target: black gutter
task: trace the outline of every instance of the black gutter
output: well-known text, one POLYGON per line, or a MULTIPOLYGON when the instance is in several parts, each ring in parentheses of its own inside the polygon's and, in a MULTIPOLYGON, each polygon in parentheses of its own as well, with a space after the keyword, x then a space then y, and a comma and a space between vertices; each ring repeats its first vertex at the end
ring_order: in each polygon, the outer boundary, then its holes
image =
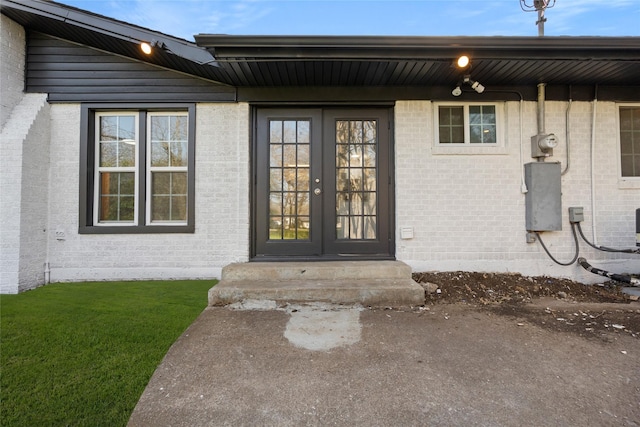
POLYGON ((475 59, 569 59, 592 60, 640 61, 640 37, 510 37, 493 36, 487 37, 465 36, 442 37, 424 36, 244 36, 199 34, 194 36, 198 45, 215 50, 216 58, 240 58, 267 59, 271 58, 310 59, 449 59, 458 54, 469 54, 475 59))

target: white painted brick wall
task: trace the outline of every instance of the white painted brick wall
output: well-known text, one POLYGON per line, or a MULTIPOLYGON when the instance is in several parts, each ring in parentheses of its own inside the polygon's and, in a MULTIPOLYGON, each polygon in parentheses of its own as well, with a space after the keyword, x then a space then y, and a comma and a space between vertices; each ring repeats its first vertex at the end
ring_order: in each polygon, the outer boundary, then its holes
POLYGON ((80 106, 76 104, 53 105, 51 109, 52 119, 51 162, 55 167, 56 179, 51 182, 50 223, 49 243, 52 281, 136 279, 207 278, 219 277, 222 267, 229 263, 249 260, 249 135, 248 104, 198 104, 196 114, 196 213, 195 234, 78 235, 78 177, 80 106), (65 240, 56 240, 55 230, 64 231, 65 240))
MULTIPOLYGON (((249 106, 241 104, 201 104, 197 105, 196 142, 196 221, 194 234, 108 235, 78 235, 80 105, 74 104, 51 105, 49 216, 47 239, 52 281, 193 278, 219 277, 222 266, 232 262, 247 261, 249 254, 249 106), (65 232, 65 240, 56 240, 55 231, 65 232)), ((433 153, 433 104, 427 101, 401 101, 396 105, 396 203, 397 229, 413 226, 415 238, 408 240, 397 239, 397 256, 417 270, 449 270, 510 271, 536 275, 546 274, 595 281, 598 277, 585 272, 579 267, 560 267, 553 264, 538 245, 525 242, 524 196, 521 192, 522 163, 530 162, 530 136, 536 132, 536 104, 532 102, 523 103, 523 132, 520 140, 519 102, 507 103, 506 118, 509 126, 504 154, 486 155, 450 155, 433 153), (521 143, 524 156, 520 158, 521 143)), ((640 188, 620 188, 617 165, 616 104, 600 102, 598 106, 596 186, 598 239, 600 244, 628 247, 634 246, 634 211, 640 204, 640 188)), ((573 253, 573 244, 568 225, 566 209, 570 206, 584 206, 585 212, 584 231, 590 236, 591 229, 590 152, 592 103, 573 102, 571 114, 571 163, 569 171, 563 178, 563 231, 543 233, 544 240, 557 258, 568 261, 573 253)), ((581 253, 595 265, 621 272, 634 272, 640 269, 633 257, 593 251, 582 244, 581 253)), ((567 103, 547 102, 547 131, 556 133, 561 141, 552 160, 565 163, 565 111, 567 103)), ((22 237, 25 248, 36 247, 39 243, 36 234, 22 237)), ((26 197, 23 206, 36 206, 41 193, 26 197)), ((46 161, 31 151, 27 157, 35 164, 46 161)), ((20 225, 43 220, 25 215, 20 225)), ((43 178, 36 177, 21 185, 26 195, 29 184, 43 178)))
POLYGON ((25 32, 22 26, 13 21, 4 15, 0 15, 0 52, 2 52, 2 57, 0 61, 0 129, 4 127, 13 109, 20 101, 24 88, 25 46, 25 32))
MULTIPOLYGON (((507 102, 507 121, 509 125, 506 155, 445 155, 432 153, 434 117, 432 103, 427 101, 403 101, 396 104, 396 171, 397 256, 418 271, 476 270, 481 271, 520 272, 524 274, 562 276, 588 281, 599 281, 598 277, 586 272, 579 266, 559 267, 549 259, 538 243, 527 244, 525 240, 525 201, 520 189, 522 164, 533 161, 530 156, 530 136, 537 133, 536 102, 525 102, 523 106, 522 162, 520 156, 519 102, 507 102), (413 227, 415 238, 408 240, 400 240, 400 227, 413 227)), ((597 107, 596 148, 596 222, 600 244, 616 247, 635 247, 635 209, 640 207, 640 188, 621 188, 619 182, 616 114, 618 106, 614 103, 598 102, 597 107)), ((571 206, 584 206, 585 221, 582 225, 586 235, 590 238, 592 215, 590 181, 590 155, 592 102, 573 102, 570 115, 571 132, 570 167, 562 179, 563 231, 543 233, 543 239, 556 258, 567 262, 573 257, 574 245, 569 226, 567 209, 571 206)), ((555 133, 561 142, 549 161, 559 161, 566 167, 566 102, 546 102, 546 131, 555 133)), ((637 256, 605 253, 593 250, 582 243, 581 254, 593 264, 619 272, 640 273, 640 263, 637 256)))
POLYGON ((48 176, 49 168, 48 155, 49 133, 49 108, 44 94, 26 94, 13 110, 1 132, 0 170, 0 293, 14 293, 33 288, 44 283, 43 266, 46 259, 46 246, 45 231, 47 226, 48 176))

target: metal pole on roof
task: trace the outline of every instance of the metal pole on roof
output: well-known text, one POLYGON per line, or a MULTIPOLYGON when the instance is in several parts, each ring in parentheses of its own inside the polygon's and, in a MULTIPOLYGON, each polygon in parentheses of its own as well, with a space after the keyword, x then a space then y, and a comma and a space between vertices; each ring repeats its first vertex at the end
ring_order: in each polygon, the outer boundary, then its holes
POLYGON ((536 23, 538 27, 538 36, 540 37, 544 36, 544 24, 546 20, 545 15, 544 17, 545 9, 546 5, 544 0, 535 0, 534 3, 538 15, 538 19, 536 23))
POLYGON ((556 0, 532 0, 532 4, 528 3, 528 0, 520 0, 520 5, 522 10, 527 12, 536 11, 539 19, 535 22, 538 27, 538 36, 540 37, 544 36, 544 24, 546 21, 545 10, 554 6, 556 0))

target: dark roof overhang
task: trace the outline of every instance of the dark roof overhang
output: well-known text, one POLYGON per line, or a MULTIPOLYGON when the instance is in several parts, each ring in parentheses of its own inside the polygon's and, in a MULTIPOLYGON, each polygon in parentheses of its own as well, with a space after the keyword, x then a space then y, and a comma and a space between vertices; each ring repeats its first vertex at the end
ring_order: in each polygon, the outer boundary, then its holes
POLYGON ((476 79, 490 85, 528 85, 542 83, 577 85, 637 85, 640 74, 640 38, 636 37, 392 37, 367 36, 353 37, 329 36, 237 36, 201 34, 194 36, 198 45, 208 48, 227 71, 235 86, 271 86, 308 85, 351 86, 355 85, 378 86, 451 85, 460 79, 462 72, 453 66, 453 60, 463 54, 470 56, 472 61, 471 75, 476 79))
POLYGON ((211 53, 192 42, 179 38, 55 2, 42 0, 2 0, 0 8, 1 12, 27 29, 137 60, 211 80, 218 81, 225 79, 224 72, 219 67, 211 53), (140 49, 140 42, 156 42, 158 46, 153 51, 151 55, 144 54, 140 49))
POLYGON ((302 87, 309 93, 327 88, 367 91, 377 88, 395 92, 390 97, 449 96, 451 89, 467 74, 491 88, 531 88, 542 82, 555 87, 605 86, 617 88, 615 98, 640 99, 640 37, 443 37, 359 36, 243 36, 200 34, 195 36, 196 43, 54 2, 41 0, 2 0, 1 12, 30 30, 209 80, 226 84, 245 90, 288 90, 292 94, 302 87), (149 56, 142 54, 139 42, 156 40, 166 48, 156 50, 149 56), (462 71, 453 66, 453 60, 462 53, 471 57, 472 69, 462 71))

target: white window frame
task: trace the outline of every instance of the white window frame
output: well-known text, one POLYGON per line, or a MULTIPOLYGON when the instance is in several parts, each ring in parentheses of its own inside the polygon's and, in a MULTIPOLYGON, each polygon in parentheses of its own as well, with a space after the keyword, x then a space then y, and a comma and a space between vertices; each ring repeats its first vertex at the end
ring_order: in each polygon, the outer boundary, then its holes
POLYGON ((129 227, 138 225, 137 223, 139 204, 138 206, 139 195, 138 191, 139 173, 139 138, 139 115, 137 111, 124 110, 124 111, 95 112, 95 134, 93 140, 95 151, 94 165, 95 165, 93 213, 93 223, 97 226, 106 226, 129 227), (115 116, 128 116, 134 118, 135 134, 134 142, 135 164, 131 167, 100 167, 100 122, 102 117, 113 117, 115 116), (99 219, 100 211, 100 174, 103 172, 134 172, 134 217, 133 221, 102 221, 99 219))
MULTIPOLYGON (((183 172, 188 175, 188 152, 187 155, 187 165, 183 166, 152 166, 151 146, 152 140, 151 123, 152 117, 163 116, 177 116, 186 117, 187 121, 187 131, 189 128, 189 114, 185 111, 158 111, 148 113, 146 127, 147 131, 146 152, 146 165, 145 169, 146 173, 146 207, 145 215, 146 225, 186 225, 188 218, 188 210, 184 221, 175 220, 175 221, 157 221, 152 220, 152 172, 183 172)), ((186 208, 189 209, 188 196, 187 192, 186 208)), ((185 143, 189 150, 188 137, 188 133, 185 143)))
POLYGON ((433 137, 432 154, 448 154, 471 155, 494 154, 507 154, 505 143, 505 135, 507 131, 507 127, 505 109, 505 102, 433 102, 433 137), (470 143, 469 106, 491 106, 495 107, 496 121, 496 143, 470 143), (464 127, 464 143, 440 143, 440 131, 439 115, 440 107, 463 107, 464 127))
POLYGON ((616 149, 618 174, 618 187, 622 189, 640 189, 640 176, 622 176, 622 154, 620 126, 620 109, 625 107, 640 108, 640 103, 616 103, 616 149))

